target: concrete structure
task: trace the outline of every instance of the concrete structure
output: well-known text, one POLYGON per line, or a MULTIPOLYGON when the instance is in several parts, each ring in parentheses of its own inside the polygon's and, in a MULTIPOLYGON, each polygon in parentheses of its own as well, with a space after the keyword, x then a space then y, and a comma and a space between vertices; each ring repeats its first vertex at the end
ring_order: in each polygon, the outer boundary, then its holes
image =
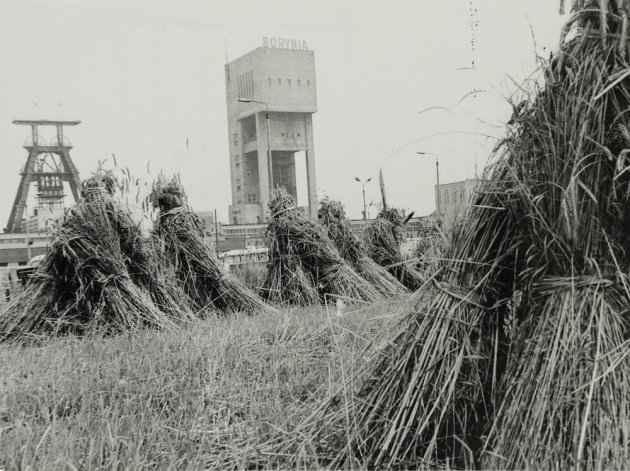
POLYGON ((458 219, 462 217, 469 206, 474 195, 479 179, 474 178, 462 181, 443 184, 435 187, 436 198, 439 198, 440 215, 442 222, 444 228, 450 228, 458 219))
MULTIPOLYGON (((254 248, 264 246, 264 237, 267 227, 266 223, 248 223, 244 224, 222 224, 219 234, 220 239, 230 241, 243 240, 243 247, 254 248)), ((308 215, 308 207, 298 207, 297 209, 304 215, 308 215)))
POLYGON ((232 203, 229 207, 229 224, 247 224, 264 222, 268 216, 268 202, 271 189, 283 185, 289 193, 297 198, 295 152, 305 152, 309 214, 316 218, 317 208, 315 162, 313 138, 312 115, 317 109, 314 51, 305 50, 305 43, 296 41, 294 46, 291 40, 269 41, 263 43, 273 47, 261 47, 225 65, 232 203), (296 46, 292 49, 280 49, 272 45, 286 43, 287 47, 296 46))
POLYGON ((268 250, 265 246, 258 248, 253 248, 237 250, 231 250, 220 254, 219 257, 223 263, 225 268, 231 271, 233 270, 255 265, 262 265, 263 270, 268 260, 268 250))
MULTIPOLYGON (((38 255, 44 255, 52 243, 53 236, 51 231, 52 225, 57 223, 57 219, 63 216, 63 212, 55 219, 51 218, 51 213, 38 211, 36 207, 33 215, 21 225, 29 232, 17 233, 6 233, 0 234, 0 268, 25 266, 30 259, 38 255)), ((209 211, 196 211, 204 225, 204 234, 210 244, 214 246, 218 237, 219 246, 219 251, 225 251, 237 248, 245 248, 245 244, 240 241, 227 241, 223 234, 223 228, 220 222, 215 225, 213 212, 209 211), (217 238, 215 234, 215 228, 219 230, 217 238)))
POLYGON ((4 233, 0 235, 0 267, 12 267, 25 266, 32 257, 45 254, 52 241, 51 236, 45 233, 4 233))
MULTIPOLYGON (((407 239, 417 238, 420 231, 423 226, 423 222, 427 220, 431 216, 423 216, 419 217, 413 217, 404 225, 404 237, 407 239)), ((357 236, 362 237, 364 229, 375 220, 373 219, 369 219, 365 220, 361 219, 350 219, 350 225, 352 230, 357 236)))
POLYGON ((32 216, 28 217, 22 225, 23 230, 28 233, 44 233, 54 228, 64 217, 64 207, 59 205, 49 206, 40 204, 38 207, 34 208, 32 216))
POLYGON ((195 211, 195 214, 200 218, 204 225, 204 233, 206 237, 212 238, 214 244, 215 236, 215 231, 218 232, 218 238, 222 240, 222 223, 218 221, 215 223, 214 215, 214 211, 195 211))
POLYGON ((80 181, 77 170, 72 161, 69 153, 72 147, 64 136, 63 131, 63 126, 76 126, 80 121, 17 120, 13 124, 31 126, 31 136, 24 147, 28 153, 27 161, 21 172, 21 181, 14 202, 5 231, 11 233, 22 232, 26 229, 22 227, 30 187, 32 183, 36 183, 38 204, 39 208, 55 213, 63 211, 64 191, 63 183, 68 182, 75 201, 79 200, 80 181), (52 126, 56 128, 56 133, 51 142, 44 142, 39 132, 40 126, 52 126))
MULTIPOLYGON (((226 237, 224 233, 224 227, 223 223, 217 221, 215 225, 214 214, 212 211, 196 211, 195 214, 200 218, 204 225, 204 234, 207 241, 211 246, 216 247, 217 253, 223 253, 234 250, 241 250, 246 248, 248 242, 244 239, 238 238, 226 237)), ((230 232, 228 228, 228 233, 230 232)))
POLYGON ((266 224, 237 224, 235 225, 223 225, 222 234, 225 240, 244 240, 243 246, 247 247, 260 247, 264 245, 264 236, 267 226, 266 224))

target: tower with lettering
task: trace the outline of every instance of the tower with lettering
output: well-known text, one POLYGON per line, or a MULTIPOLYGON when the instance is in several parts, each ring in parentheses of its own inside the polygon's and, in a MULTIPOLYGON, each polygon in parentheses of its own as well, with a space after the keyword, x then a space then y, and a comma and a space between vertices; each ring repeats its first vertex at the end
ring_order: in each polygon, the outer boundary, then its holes
POLYGON ((312 217, 316 217, 317 207, 315 161, 312 116, 317 110, 315 67, 314 54, 303 40, 291 38, 273 38, 265 37, 262 46, 239 58, 226 64, 225 71, 232 198, 232 203, 229 207, 230 224, 244 224, 264 222, 268 217, 268 203, 271 189, 282 186, 297 199, 296 155, 304 155, 308 201, 304 211, 312 217))

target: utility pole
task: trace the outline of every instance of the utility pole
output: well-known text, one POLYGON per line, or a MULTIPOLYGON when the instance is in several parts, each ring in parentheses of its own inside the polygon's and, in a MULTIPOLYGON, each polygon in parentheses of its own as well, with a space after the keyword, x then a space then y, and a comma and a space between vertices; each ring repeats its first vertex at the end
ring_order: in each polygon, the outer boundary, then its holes
POLYGON ((418 155, 427 155, 434 156, 436 160, 435 162, 436 164, 436 211, 439 218, 441 214, 440 211, 440 193, 439 172, 439 168, 438 155, 433 153, 425 152, 417 152, 418 155))
POLYGON ((357 177, 354 179, 362 185, 363 203, 363 220, 366 221, 367 219, 367 208, 366 203, 365 188, 365 184, 371 181, 371 177, 366 180, 365 182, 362 181, 357 177))

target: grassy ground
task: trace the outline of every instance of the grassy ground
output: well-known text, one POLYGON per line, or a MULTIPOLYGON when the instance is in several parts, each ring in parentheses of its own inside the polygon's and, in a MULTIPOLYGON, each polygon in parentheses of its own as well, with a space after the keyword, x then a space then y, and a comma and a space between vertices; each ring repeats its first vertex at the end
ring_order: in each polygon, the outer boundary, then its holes
POLYGON ((256 468, 318 465, 315 456, 295 456, 283 444, 295 437, 293 430, 328 394, 339 389, 346 379, 364 364, 365 349, 373 339, 376 345, 389 336, 397 323, 386 315, 396 313, 399 303, 390 303, 347 312, 341 317, 322 308, 289 310, 253 317, 237 316, 200 322, 177 331, 161 332, 138 332, 108 339, 98 338, 45 340, 35 347, 0 346, 0 468, 13 469, 144 469, 256 468))

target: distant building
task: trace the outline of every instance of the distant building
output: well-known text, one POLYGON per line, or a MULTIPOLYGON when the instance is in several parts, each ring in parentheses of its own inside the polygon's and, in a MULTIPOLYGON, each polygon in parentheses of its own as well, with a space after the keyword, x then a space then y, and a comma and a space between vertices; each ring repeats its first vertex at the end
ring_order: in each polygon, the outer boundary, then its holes
POLYGON ((195 213, 202 221, 204 225, 204 233, 206 237, 215 238, 215 231, 217 231, 220 239, 222 238, 222 223, 217 221, 215 225, 214 212, 212 211, 195 211, 195 213))
POLYGON ((349 221, 352 232, 357 236, 362 237, 364 231, 368 224, 375 220, 373 219, 369 219, 365 220, 361 218, 362 219, 350 219, 349 221))
POLYGON ((317 206, 315 164, 312 116, 317 110, 315 67, 313 51, 307 50, 305 41, 288 39, 265 38, 263 46, 225 65, 232 203, 229 207, 229 224, 254 224, 264 222, 268 217, 268 204, 271 188, 282 186, 297 199, 295 153, 305 151, 306 163, 309 215, 316 218, 317 206), (268 162, 268 149, 271 156, 271 163, 268 162))
POLYGON ((243 248, 250 247, 260 247, 264 246, 264 235, 268 224, 239 224, 227 225, 227 224, 223 226, 223 236, 227 242, 228 241, 243 240, 243 248))
POLYGON ((422 216, 420 217, 412 217, 407 223, 404 228, 405 232, 406 239, 413 239, 418 237, 425 232, 425 226, 428 220, 431 219, 430 216, 422 216))
POLYGON ((55 206, 53 207, 41 206, 33 209, 33 215, 29 217, 23 222, 24 230, 29 233, 44 233, 52 229, 63 219, 65 210, 63 206, 55 206))
POLYGON ((462 217, 470 205, 480 179, 475 178, 451 183, 442 184, 434 186, 436 194, 439 199, 439 203, 440 213, 443 225, 446 228, 452 227, 457 220, 462 217))
MULTIPOLYGON (((405 225, 403 229, 404 231, 403 235, 407 239, 416 238, 422 227, 424 221, 430 217, 428 216, 422 216, 418 217, 412 217, 405 225)), ((350 227, 355 235, 362 237, 364 231, 367 226, 372 223, 375 219, 350 219, 350 227)))
POLYGON ((32 257, 45 254, 52 241, 50 235, 43 233, 2 233, 0 236, 0 267, 10 267, 25 266, 32 257))
POLYGON ((231 271, 241 268, 254 265, 265 265, 268 261, 268 249, 265 247, 261 247, 257 248, 250 248, 238 250, 231 250, 220 254, 219 257, 227 269, 231 271))
MULTIPOLYGON (((27 265, 30 259, 38 255, 44 255, 52 243, 53 236, 49 230, 55 225, 63 214, 52 213, 35 209, 34 213, 23 225, 28 232, 18 233, 0 233, 0 267, 15 267, 27 265)), ((240 241, 226 241, 223 232, 223 225, 219 222, 215 225, 213 212, 207 211, 199 211, 194 213, 204 222, 204 234, 208 242, 214 246, 217 240, 214 229, 218 229, 218 251, 225 251, 235 249, 245 248, 245 244, 240 241)))

